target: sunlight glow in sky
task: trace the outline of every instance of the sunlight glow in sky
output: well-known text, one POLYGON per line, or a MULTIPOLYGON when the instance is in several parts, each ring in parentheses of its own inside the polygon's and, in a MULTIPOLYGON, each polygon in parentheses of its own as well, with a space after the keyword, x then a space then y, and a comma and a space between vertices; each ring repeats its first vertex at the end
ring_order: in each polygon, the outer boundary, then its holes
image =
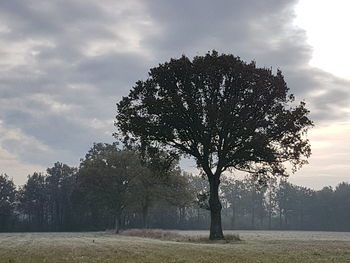
POLYGON ((350 0, 300 0, 296 8, 296 12, 297 16, 295 22, 296 25, 302 28, 306 31, 308 42, 313 47, 313 56, 310 65, 321 69, 340 77, 350 79, 350 68, 348 65, 350 58, 349 46, 350 48, 350 35, 349 33, 350 17, 349 13, 350 9, 350 0))
MULTIPOLYGON (((350 59, 349 45, 350 47, 350 34, 348 34, 348 27, 350 24, 350 0, 300 0, 295 9, 296 17, 294 22, 296 26, 305 30, 308 44, 313 48, 312 57, 309 63, 310 66, 318 68, 339 77, 346 79, 350 79, 350 68, 347 63, 350 59)), ((342 178, 333 176, 335 170, 340 171, 341 169, 344 176, 349 170, 349 154, 348 156, 349 142, 348 137, 350 129, 350 122, 345 120, 345 122, 336 122, 320 125, 317 122, 315 127, 311 129, 308 136, 311 142, 312 148, 312 155, 307 166, 304 167, 296 174, 300 176, 291 176, 291 181, 298 184, 311 185, 315 188, 320 188, 325 185, 335 185, 339 180, 348 181, 346 175, 342 178), (315 178, 320 178, 320 183, 316 183, 315 178)))

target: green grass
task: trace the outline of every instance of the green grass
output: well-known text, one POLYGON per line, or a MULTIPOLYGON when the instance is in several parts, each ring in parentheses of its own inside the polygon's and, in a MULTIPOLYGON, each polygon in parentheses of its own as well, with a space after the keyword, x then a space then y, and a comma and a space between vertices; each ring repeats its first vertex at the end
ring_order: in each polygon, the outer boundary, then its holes
MULTIPOLYGON (((17 262, 33 263, 50 262, 126 262, 180 262, 208 262, 212 263, 217 262, 221 263, 228 262, 309 262, 350 262, 350 233, 303 232, 236 231, 244 241, 226 244, 213 244, 178 242, 117 235, 106 233, 0 233, 0 262, 12 263, 17 262)), ((202 235, 208 232, 178 232, 185 235, 202 235)))

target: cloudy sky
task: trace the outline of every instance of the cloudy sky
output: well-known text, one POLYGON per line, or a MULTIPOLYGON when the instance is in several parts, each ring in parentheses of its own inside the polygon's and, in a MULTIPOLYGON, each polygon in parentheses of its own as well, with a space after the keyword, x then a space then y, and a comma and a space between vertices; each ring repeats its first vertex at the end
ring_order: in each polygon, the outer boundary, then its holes
POLYGON ((38 171, 43 171, 57 161, 76 166, 94 142, 112 142, 113 123, 116 112, 115 105, 123 95, 127 95, 129 90, 137 80, 146 78, 148 69, 173 57, 202 55, 213 48, 222 53, 232 53, 247 61, 255 60, 259 66, 282 70, 291 91, 297 99, 306 101, 316 126, 309 132, 313 152, 310 163, 290 178, 292 182, 318 189, 325 185, 335 185, 341 181, 350 181, 350 69, 348 65, 350 41, 347 32, 350 21, 347 12, 350 7, 347 0, 198 0, 50 0, 1 0, 0 8, 0 173, 7 173, 18 184, 23 184, 28 174, 38 171))

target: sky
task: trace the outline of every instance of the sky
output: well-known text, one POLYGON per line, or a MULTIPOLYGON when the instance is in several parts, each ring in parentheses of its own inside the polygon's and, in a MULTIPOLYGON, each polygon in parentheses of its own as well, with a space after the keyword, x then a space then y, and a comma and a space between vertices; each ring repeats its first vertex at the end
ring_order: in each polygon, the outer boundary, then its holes
MULTIPOLYGON (((311 112, 310 117, 316 125, 308 134, 313 153, 308 164, 289 178, 291 182, 316 189, 329 185, 334 186, 343 181, 350 181, 350 68, 347 63, 350 59, 348 26, 350 21, 347 11, 350 7, 349 0, 177 0, 101 0, 1 0, 0 8, 0 173, 6 173, 19 185, 25 183, 27 176, 35 171, 42 171, 59 161, 76 167, 94 142, 113 142, 114 123, 117 102, 126 95, 137 80, 146 78, 150 68, 183 54, 191 57, 204 54, 214 49, 221 53, 233 54, 248 62, 255 60, 258 66, 282 70, 291 93, 295 94, 297 100, 304 100, 311 112)), ((181 163, 189 171, 195 169, 188 160, 181 163)))

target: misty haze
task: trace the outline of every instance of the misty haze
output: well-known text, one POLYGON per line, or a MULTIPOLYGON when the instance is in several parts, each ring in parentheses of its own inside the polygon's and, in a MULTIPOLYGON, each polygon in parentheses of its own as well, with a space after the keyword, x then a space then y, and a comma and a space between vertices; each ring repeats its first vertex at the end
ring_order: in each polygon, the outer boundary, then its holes
POLYGON ((350 5, 346 0, 199 1, 121 0, 115 1, 43 0, 13 1, 0 3, 0 231, 0 262, 270 262, 350 262, 350 72, 348 68, 350 37, 346 34, 350 21, 347 11, 350 5))

